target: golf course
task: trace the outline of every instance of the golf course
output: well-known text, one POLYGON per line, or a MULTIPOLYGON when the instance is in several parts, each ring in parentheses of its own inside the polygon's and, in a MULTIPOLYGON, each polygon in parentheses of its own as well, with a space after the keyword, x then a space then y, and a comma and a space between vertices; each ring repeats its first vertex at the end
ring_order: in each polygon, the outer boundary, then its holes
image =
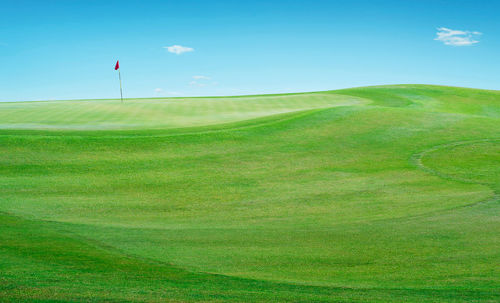
POLYGON ((0 302, 452 302, 500 302, 500 91, 428 85, 385 85, 306 93, 220 97, 196 97, 43 101, 0 102, 0 302))

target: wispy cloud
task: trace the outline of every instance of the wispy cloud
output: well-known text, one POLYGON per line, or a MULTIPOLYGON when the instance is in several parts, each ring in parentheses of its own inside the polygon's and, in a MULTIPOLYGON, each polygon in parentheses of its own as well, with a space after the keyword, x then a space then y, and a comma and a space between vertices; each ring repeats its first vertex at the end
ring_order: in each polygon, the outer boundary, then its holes
POLYGON ((173 45, 171 46, 166 46, 162 48, 168 49, 167 50, 168 52, 173 53, 179 55, 187 52, 191 52, 195 50, 194 49, 190 47, 187 47, 179 45, 173 45))
POLYGON ((183 93, 175 91, 165 91, 164 89, 160 88, 155 88, 154 90, 157 95, 159 95, 166 96, 164 95, 171 96, 182 96, 183 94, 183 93))
POLYGON ((209 81, 213 78, 207 76, 201 75, 196 75, 191 77, 195 80, 190 81, 189 84, 190 86, 203 87, 215 85, 219 84, 217 82, 213 82, 209 81))
POLYGON ((197 81, 190 81, 189 84, 190 86, 203 87, 207 86, 207 84, 205 83, 201 83, 197 81))
POLYGON ((174 96, 183 96, 184 94, 185 93, 174 91, 170 91, 166 92, 167 95, 174 96))
POLYGON ((192 77, 193 79, 198 80, 210 80, 211 78, 207 76, 200 75, 196 75, 192 77))
POLYGON ((445 45, 458 46, 469 46, 478 43, 477 37, 481 35, 482 33, 475 31, 470 31, 454 30, 444 27, 440 27, 437 31, 435 40, 443 42, 445 45))

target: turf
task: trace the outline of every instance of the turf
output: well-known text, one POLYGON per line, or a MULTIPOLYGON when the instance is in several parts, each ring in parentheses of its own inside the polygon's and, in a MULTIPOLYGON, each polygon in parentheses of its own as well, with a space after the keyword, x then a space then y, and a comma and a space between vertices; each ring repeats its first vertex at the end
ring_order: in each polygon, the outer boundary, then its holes
POLYGON ((500 302, 500 199, 500 92, 460 88, 417 85, 402 85, 359 88, 303 94, 210 98, 180 98, 120 100, 94 100, 0 103, 0 297, 4 301, 98 301, 165 302, 213 301, 442 302, 500 302))

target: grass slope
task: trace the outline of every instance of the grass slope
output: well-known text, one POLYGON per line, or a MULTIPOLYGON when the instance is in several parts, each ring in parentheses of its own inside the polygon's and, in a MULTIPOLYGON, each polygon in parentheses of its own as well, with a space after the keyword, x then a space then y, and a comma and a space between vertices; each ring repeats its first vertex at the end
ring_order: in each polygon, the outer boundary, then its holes
POLYGON ((5 301, 259 301, 418 302, 500 302, 500 243, 497 236, 500 229, 500 92, 420 85, 401 85, 360 88, 318 93, 244 97, 128 100, 122 105, 117 100, 0 103, 0 298, 5 301))

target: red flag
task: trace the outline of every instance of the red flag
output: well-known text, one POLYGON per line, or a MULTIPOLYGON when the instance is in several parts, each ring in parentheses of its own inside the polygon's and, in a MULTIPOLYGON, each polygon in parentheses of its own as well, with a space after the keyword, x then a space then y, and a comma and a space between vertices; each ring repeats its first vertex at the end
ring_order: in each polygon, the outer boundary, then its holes
POLYGON ((118 70, 119 68, 119 61, 118 59, 115 66, 115 70, 118 70))

